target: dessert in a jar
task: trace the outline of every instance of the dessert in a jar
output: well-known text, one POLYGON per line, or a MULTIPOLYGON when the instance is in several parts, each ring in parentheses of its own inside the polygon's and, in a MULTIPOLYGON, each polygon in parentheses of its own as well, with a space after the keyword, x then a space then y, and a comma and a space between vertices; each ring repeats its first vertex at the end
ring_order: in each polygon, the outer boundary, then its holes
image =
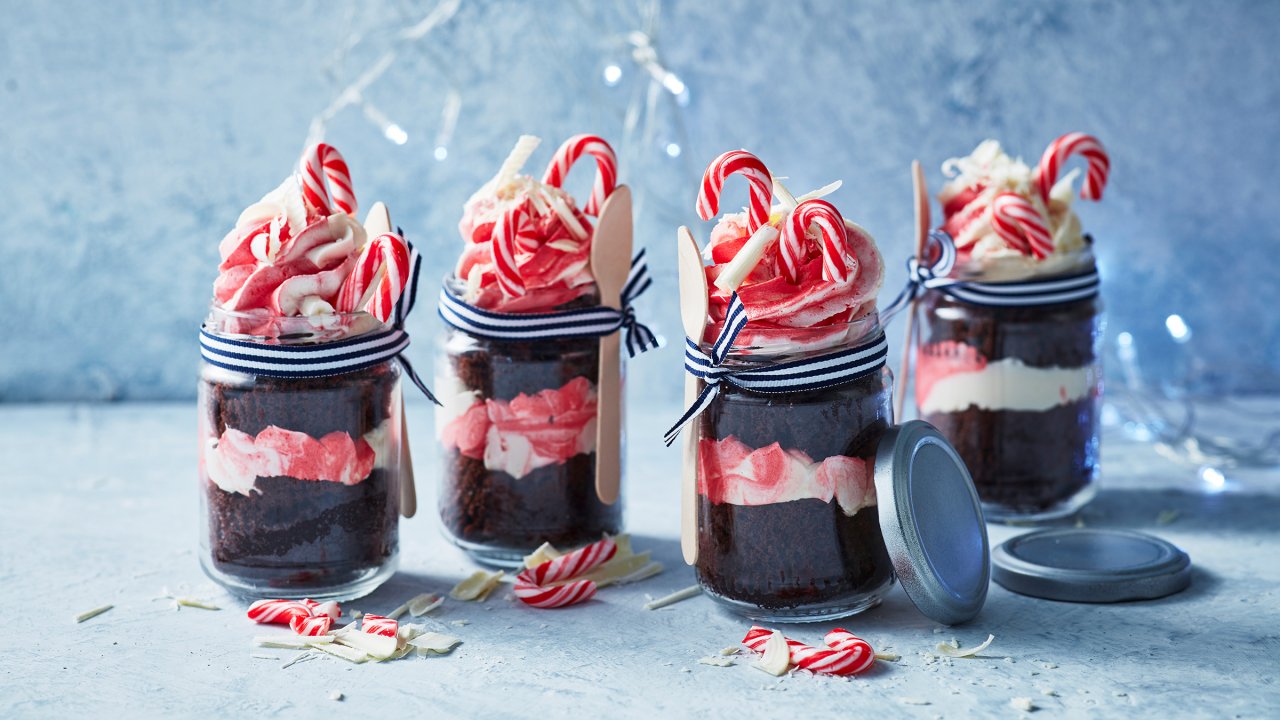
POLYGON ((1100 200, 1109 169, 1108 157, 1097 139, 1077 132, 1052 142, 1035 169, 1008 155, 994 139, 981 143, 969 156, 948 161, 943 169, 952 177, 939 194, 946 219, 922 264, 933 277, 918 306, 920 334, 916 358, 916 399, 920 417, 940 429, 966 461, 989 520, 1042 520, 1070 515, 1095 496, 1099 459, 1099 417, 1102 377, 1099 354, 1104 321, 1091 237, 1083 233, 1072 203, 1078 170, 1059 177, 1060 168, 1072 154, 1087 160, 1081 197, 1100 200))
POLYGON ((199 387, 199 469, 202 504, 201 562, 208 575, 234 592, 283 598, 354 598, 372 591, 396 570, 402 485, 401 368, 396 359, 409 340, 397 323, 407 309, 398 305, 413 265, 407 245, 384 218, 366 228, 354 219, 356 205, 344 160, 332 147, 320 144, 304 154, 299 172, 245 210, 220 245, 221 262, 209 314, 201 329, 201 365, 199 387))
POLYGON ((697 208, 704 220, 715 218, 726 178, 740 173, 750 185, 749 209, 721 216, 700 256, 687 229, 681 229, 681 304, 686 317, 686 367, 697 380, 695 402, 667 438, 670 443, 683 426, 695 475, 693 515, 686 523, 686 559, 693 561, 700 586, 716 601, 752 618, 777 621, 815 621, 848 615, 875 606, 895 579, 879 523, 873 468, 879 443, 892 424, 892 377, 885 365, 886 347, 875 304, 883 273, 882 259, 871 236, 816 193, 796 198, 772 178, 759 159, 743 150, 719 156, 706 171, 697 208))
MULTIPOLYGON (((606 337, 624 325, 615 291, 612 306, 602 305, 602 285, 597 282, 598 262, 620 262, 623 280, 630 265, 630 205, 626 187, 616 185, 616 162, 609 144, 595 136, 572 137, 559 148, 541 181, 520 172, 539 140, 524 135, 496 175, 467 201, 459 226, 464 248, 454 271, 445 278, 439 307, 446 326, 435 378, 442 405, 437 411, 437 435, 443 454, 444 472, 440 483, 439 512, 448 537, 478 561, 512 567, 546 541, 560 548, 581 546, 622 530, 622 504, 617 500, 621 435, 617 353, 601 355, 606 337), (597 170, 593 192, 583 208, 560 186, 573 162, 585 154, 595 158, 597 170), (597 445, 602 434, 613 449, 609 466, 601 466, 597 445), (608 243, 606 260, 592 253, 597 243, 608 243), (601 390, 601 373, 615 377, 609 389, 601 390), (600 422, 601 410, 611 414, 608 430, 600 422)), ((634 293, 622 295, 622 308, 634 293)))

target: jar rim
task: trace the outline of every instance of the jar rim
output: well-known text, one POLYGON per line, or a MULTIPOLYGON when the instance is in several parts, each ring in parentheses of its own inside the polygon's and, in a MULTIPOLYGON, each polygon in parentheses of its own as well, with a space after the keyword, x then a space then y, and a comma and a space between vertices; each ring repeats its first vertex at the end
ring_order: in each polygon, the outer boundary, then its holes
POLYGON ((334 313, 306 316, 282 316, 261 312, 230 310, 213 301, 202 325, 203 330, 221 339, 231 339, 266 344, 281 344, 298 345, 328 343, 357 337, 386 329, 389 325, 366 312, 334 313))

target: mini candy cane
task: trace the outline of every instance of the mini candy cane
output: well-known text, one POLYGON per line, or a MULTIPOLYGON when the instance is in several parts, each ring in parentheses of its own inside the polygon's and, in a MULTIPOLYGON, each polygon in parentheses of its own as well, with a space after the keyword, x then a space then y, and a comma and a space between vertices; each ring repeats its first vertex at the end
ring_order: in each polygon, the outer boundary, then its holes
POLYGON ((857 655, 860 665, 852 673, 862 672, 870 667, 875 662, 875 652, 868 642, 841 628, 837 628, 824 635, 824 643, 835 650, 852 651, 857 655))
POLYGON ((398 630, 398 622, 393 619, 377 615, 367 614, 362 617, 362 622, 361 629, 363 633, 391 637, 395 637, 398 630))
POLYGON ((534 581, 541 585, 570 579, 581 575, 610 560, 617 553, 617 545, 613 539, 608 537, 562 556, 540 564, 531 569, 534 581))
POLYGON ((734 174, 741 174, 749 181, 750 201, 748 211, 748 233, 752 234, 762 225, 768 222, 772 197, 772 178, 767 168, 756 156, 744 150, 727 151, 715 159, 705 171, 697 201, 697 211, 702 220, 712 220, 719 212, 720 198, 726 178, 734 174))
POLYGON ((310 617, 295 617, 290 620, 289 625, 292 630, 298 635, 307 636, 321 636, 327 634, 331 628, 333 620, 327 615, 319 615, 310 617))
POLYGON ((1100 200, 1109 175, 1109 157, 1099 140, 1092 136, 1077 131, 1058 138, 1049 145, 1042 157, 1034 173, 1034 179, 1045 205, 1049 203, 1050 191, 1057 181, 1061 168, 1070 156, 1078 154, 1088 160, 1087 173, 1081 191, 1081 198, 1092 200, 1100 200))
POLYGON ((525 204, 519 204, 507 210, 499 222, 495 223, 491 240, 491 253, 493 257, 497 283, 504 296, 509 298, 518 297, 524 294, 525 287, 517 266, 516 257, 516 248, 521 232, 529 221, 529 214, 525 204))
POLYGON ((289 600, 271 599, 265 599, 254 602, 248 609, 247 614, 249 619, 261 624, 288 624, 295 618, 309 618, 312 614, 310 608, 303 602, 289 600))
MULTIPOLYGON (((866 670, 874 661, 874 653, 865 653, 859 648, 817 648, 786 637, 791 653, 792 663, 798 668, 821 674, 836 675, 851 675, 866 670)), ((773 631, 754 625, 741 642, 755 652, 763 652, 764 646, 773 631)))
POLYGON ((303 155, 299 163, 299 169, 304 197, 310 205, 326 215, 332 214, 335 208, 349 215, 355 215, 357 207, 348 167, 342 155, 333 147, 323 142, 309 148, 303 155))
POLYGON ((558 608, 583 602, 593 597, 599 589, 594 581, 579 580, 556 586, 550 584, 572 579, 592 570, 611 559, 617 553, 617 544, 610 538, 606 538, 573 552, 540 564, 517 575, 514 591, 517 598, 529 605, 540 608, 558 608))
POLYGON ((385 233, 376 237, 366 245, 351 273, 340 288, 337 300, 337 309, 343 313, 363 310, 373 315, 381 322, 387 322, 408 280, 410 267, 409 252, 402 238, 394 233, 385 233), (371 293, 369 299, 365 302, 365 296, 371 293))
POLYGON ((1048 226, 1041 214, 1028 200, 1014 193, 1005 192, 997 196, 992 205, 992 225, 996 233, 1013 248, 1025 254, 1032 254, 1039 259, 1043 259, 1054 251, 1053 239, 1048 226))
POLYGON ((518 574, 514 586, 514 595, 526 604, 536 608, 547 609, 563 607, 586 601, 594 597, 598 589, 597 584, 589 580, 580 580, 557 586, 545 587, 534 581, 532 572, 527 570, 518 574))
POLYGON ((847 282, 849 275, 849 268, 846 259, 848 248, 847 232, 842 215, 831 203, 820 199, 810 199, 797 205, 791 213, 782 230, 779 256, 784 274, 788 281, 794 284, 799 282, 800 266, 806 256, 807 233, 810 226, 816 226, 820 236, 823 258, 823 279, 829 282, 847 282))
POLYGON ((571 168, 583 154, 590 154, 595 158, 597 170, 591 195, 583 211, 587 215, 597 216, 605 201, 616 187, 617 173, 616 155, 610 145, 603 139, 594 135, 580 134, 567 139, 557 150, 545 172, 542 182, 553 187, 561 187, 571 168))

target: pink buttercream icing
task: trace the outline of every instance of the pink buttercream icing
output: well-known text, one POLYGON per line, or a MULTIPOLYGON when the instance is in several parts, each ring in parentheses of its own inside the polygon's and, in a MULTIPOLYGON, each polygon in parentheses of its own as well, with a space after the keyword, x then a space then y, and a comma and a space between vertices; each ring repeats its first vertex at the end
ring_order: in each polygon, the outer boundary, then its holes
POLYGON ((454 271, 457 278, 467 285, 467 301, 479 307, 505 312, 533 312, 548 311, 594 291, 594 280, 589 268, 593 225, 568 193, 525 176, 517 176, 501 187, 486 186, 466 203, 458 229, 466 245, 454 271), (509 208, 524 205, 532 220, 531 227, 521 234, 515 256, 517 269, 525 287, 525 293, 515 298, 504 297, 497 284, 491 243, 494 227, 509 208), (573 228, 564 218, 565 212, 578 222, 573 228), (562 204, 560 213, 553 208, 552 203, 562 204))
POLYGON ((441 442, 446 449, 457 448, 463 456, 483 460, 486 468, 504 471, 516 478, 521 478, 536 469, 555 464, 563 464, 576 455, 595 451, 596 390, 586 378, 576 377, 560 388, 544 390, 532 395, 520 394, 509 401, 486 399, 476 401, 446 424, 441 434, 441 442))
POLYGON ((213 289, 215 303, 222 309, 235 312, 243 320, 233 331, 254 333, 254 323, 243 318, 260 318, 264 327, 275 317, 330 315, 335 312, 334 306, 341 286, 351 272, 367 238, 363 226, 341 211, 326 216, 304 200, 296 178, 290 177, 278 188, 245 210, 219 246, 221 261, 213 289))
MULTIPOLYGON (((808 252, 801 266, 800 282, 792 285, 780 272, 777 241, 768 248, 760 262, 737 289, 751 322, 736 342, 737 347, 792 351, 827 347, 848 339, 849 323, 875 310, 875 297, 883 281, 883 261, 873 239, 861 229, 848 228, 850 272, 846 282, 823 281, 820 243, 808 242, 808 252)), ((724 215, 712 231, 706 254, 712 262, 706 269, 708 279, 711 322, 707 328, 703 341, 714 342, 722 328, 731 294, 715 286, 715 281, 749 238, 745 213, 724 215)), ((778 227, 784 219, 776 213, 771 223, 778 227)))
POLYGON ((373 435, 376 443, 384 431, 377 429, 365 437, 354 439, 345 432, 333 432, 317 439, 305 433, 269 426, 256 436, 228 427, 219 439, 209 441, 202 458, 206 475, 223 490, 250 495, 258 477, 287 477, 302 480, 336 482, 354 486, 367 478, 376 465, 378 452, 368 438, 373 435))
POLYGON ((833 456, 817 462, 800 450, 785 450, 776 442, 764 448, 753 449, 732 436, 719 440, 705 438, 699 441, 699 492, 712 503, 755 506, 812 498, 828 502, 836 500, 845 514, 851 516, 861 508, 876 506, 876 494, 870 461, 852 457, 833 456))

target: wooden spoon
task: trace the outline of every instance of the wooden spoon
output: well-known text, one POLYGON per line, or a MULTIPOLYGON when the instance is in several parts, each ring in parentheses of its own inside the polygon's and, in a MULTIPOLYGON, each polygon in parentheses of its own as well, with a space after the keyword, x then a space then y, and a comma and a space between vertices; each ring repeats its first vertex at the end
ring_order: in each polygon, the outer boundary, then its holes
MULTIPOLYGON (((686 336, 696 342, 701 342, 707 324, 709 308, 708 287, 702 259, 695 241, 688 227, 680 227, 677 239, 680 303, 682 324, 686 336)), ((697 438, 696 423, 683 430, 681 529, 681 546, 686 564, 696 564, 698 554, 697 535, 697 438)), ((689 407, 696 401, 698 394, 698 380, 691 375, 685 374, 684 407, 689 407)))
MULTIPOLYGON (((915 209, 915 257, 921 260, 931 223, 929 202, 926 183, 921 163, 914 159, 912 166, 913 189, 915 209)), ((906 390, 910 368, 918 300, 913 299, 907 311, 904 345, 894 400, 894 418, 897 423, 903 422, 903 416, 906 390)))
MULTIPOLYGON (((597 389, 596 489, 600 501, 610 506, 618 500, 621 474, 621 436, 622 402, 620 346, 621 331, 600 338, 599 367, 597 389)), ((630 273, 633 240, 631 195, 627 186, 618 186, 606 200, 598 218, 590 255, 591 270, 599 289, 601 305, 621 310, 621 294, 630 273)))
MULTIPOLYGON (((401 514, 408 519, 416 515, 416 491, 413 466, 402 391, 399 401, 399 413, 401 421, 400 436, 401 436, 399 465, 401 474, 401 514)), ((366 231, 370 237, 393 231, 388 209, 382 202, 377 202, 371 207, 364 223, 366 231)))

